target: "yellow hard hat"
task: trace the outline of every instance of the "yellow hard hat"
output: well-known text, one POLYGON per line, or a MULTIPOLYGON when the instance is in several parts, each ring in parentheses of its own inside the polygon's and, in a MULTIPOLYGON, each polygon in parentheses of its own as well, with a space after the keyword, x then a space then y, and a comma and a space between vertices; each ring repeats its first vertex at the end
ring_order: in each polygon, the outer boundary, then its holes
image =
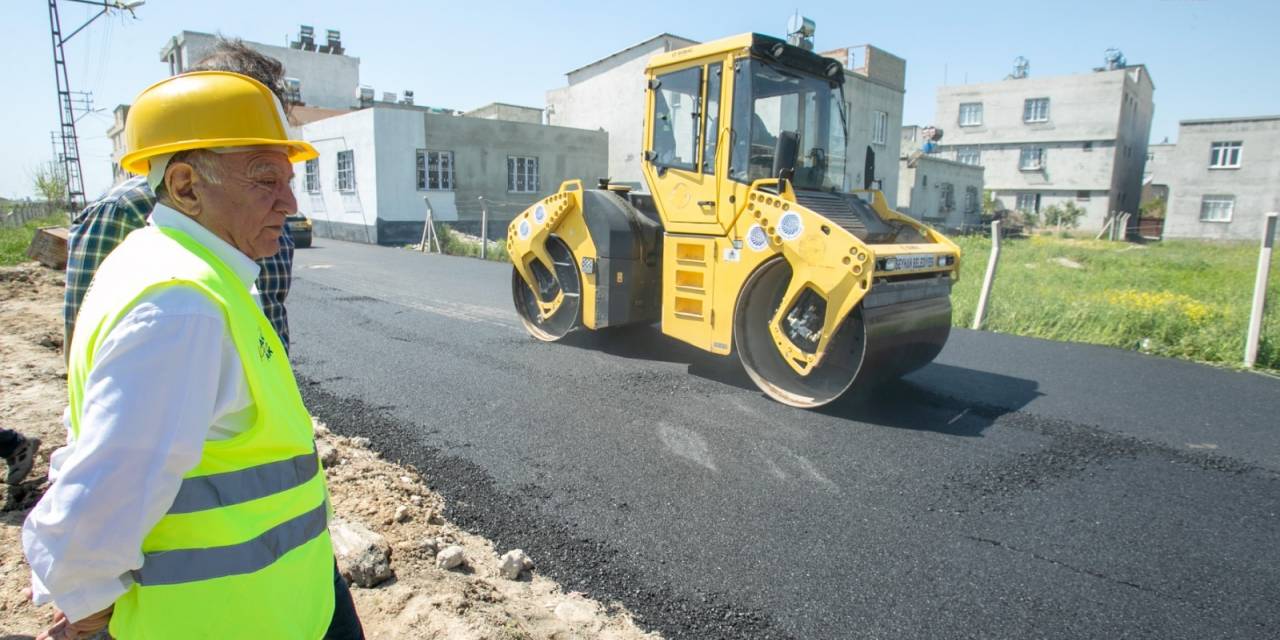
POLYGON ((289 139, 285 116, 272 92, 259 81, 244 75, 220 71, 199 71, 172 76, 150 86, 141 92, 128 112, 125 128, 126 152, 120 162, 123 169, 136 174, 147 174, 151 157, 188 150, 232 147, 283 146, 291 162, 300 162, 318 157, 318 152, 308 142, 289 139))

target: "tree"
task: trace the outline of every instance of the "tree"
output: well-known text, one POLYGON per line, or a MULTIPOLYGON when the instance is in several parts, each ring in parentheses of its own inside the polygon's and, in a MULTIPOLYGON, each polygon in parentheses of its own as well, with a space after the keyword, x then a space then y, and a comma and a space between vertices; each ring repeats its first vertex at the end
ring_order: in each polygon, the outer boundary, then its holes
POLYGON ((1066 228, 1074 228, 1078 226, 1080 219, 1085 215, 1085 210, 1081 207, 1072 202, 1065 202, 1047 207, 1041 213, 1044 227, 1057 226, 1059 230, 1066 228))
POLYGON ((62 169, 54 160, 47 163, 38 165, 32 176, 34 187, 47 203, 63 204, 66 200, 67 194, 67 179, 62 169))

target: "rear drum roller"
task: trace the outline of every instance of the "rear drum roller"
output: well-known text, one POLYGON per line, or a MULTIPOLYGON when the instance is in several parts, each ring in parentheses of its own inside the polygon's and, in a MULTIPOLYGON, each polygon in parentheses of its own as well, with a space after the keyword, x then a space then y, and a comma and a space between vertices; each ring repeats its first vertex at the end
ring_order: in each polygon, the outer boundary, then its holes
POLYGON ((557 341, 579 326, 581 317, 581 281, 573 255, 564 242, 554 235, 546 241, 546 250, 553 260, 554 274, 539 261, 535 260, 531 263, 531 271, 538 284, 537 292, 527 284, 513 266, 512 272, 512 289, 514 305, 527 331, 534 337, 543 341, 557 341), (552 315, 544 319, 540 317, 538 301, 550 302, 561 290, 564 295, 563 301, 552 315))
MULTIPOLYGON (((788 287, 792 274, 791 266, 782 258, 775 258, 755 271, 744 285, 737 304, 734 332, 736 350, 746 371, 760 389, 775 400, 794 407, 811 408, 822 406, 838 398, 852 386, 862 365, 866 349, 866 333, 860 307, 851 312, 831 341, 823 361, 806 376, 801 376, 784 359, 774 342, 769 325, 788 287)), ((794 320, 799 313, 791 313, 784 323, 794 320)), ((811 296, 802 295, 797 308, 811 296)), ((801 327, 802 332, 813 327, 801 327)))

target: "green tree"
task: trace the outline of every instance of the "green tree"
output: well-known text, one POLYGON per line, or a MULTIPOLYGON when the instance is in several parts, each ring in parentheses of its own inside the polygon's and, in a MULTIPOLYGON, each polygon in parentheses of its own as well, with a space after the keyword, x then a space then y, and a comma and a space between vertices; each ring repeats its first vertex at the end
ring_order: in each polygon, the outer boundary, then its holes
POLYGON ((1069 229, 1076 228, 1079 224, 1080 219, 1084 216, 1086 210, 1072 202, 1066 202, 1049 206, 1040 213, 1045 227, 1053 226, 1069 229))
POLYGON ((61 167, 54 161, 38 165, 32 174, 33 185, 35 189, 46 202, 60 205, 65 203, 67 195, 67 181, 61 167))

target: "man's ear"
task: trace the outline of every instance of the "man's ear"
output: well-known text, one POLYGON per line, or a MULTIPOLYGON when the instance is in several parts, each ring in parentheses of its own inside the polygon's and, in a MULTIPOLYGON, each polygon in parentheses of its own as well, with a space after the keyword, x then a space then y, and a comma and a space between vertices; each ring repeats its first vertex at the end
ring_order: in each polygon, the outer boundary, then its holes
POLYGON ((199 180, 199 176, 190 164, 183 162, 172 162, 167 168, 165 174, 165 189, 168 196, 177 209, 186 214, 193 217, 200 215, 199 199, 195 187, 199 180))

